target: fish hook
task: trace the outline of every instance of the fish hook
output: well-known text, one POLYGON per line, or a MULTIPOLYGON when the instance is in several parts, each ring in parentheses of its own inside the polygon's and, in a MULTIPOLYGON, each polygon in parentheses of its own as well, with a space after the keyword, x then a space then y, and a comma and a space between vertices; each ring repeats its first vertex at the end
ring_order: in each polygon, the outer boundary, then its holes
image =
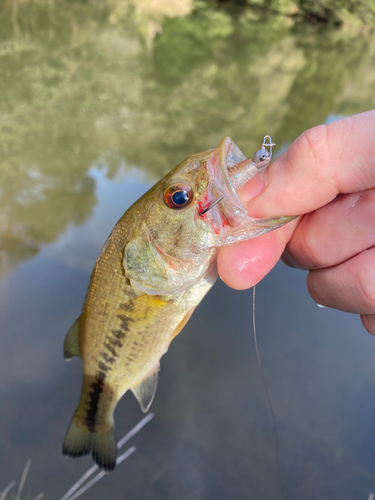
POLYGON ((211 204, 199 213, 199 215, 203 215, 207 212, 218 203, 225 197, 225 194, 222 195, 211 203, 211 204))

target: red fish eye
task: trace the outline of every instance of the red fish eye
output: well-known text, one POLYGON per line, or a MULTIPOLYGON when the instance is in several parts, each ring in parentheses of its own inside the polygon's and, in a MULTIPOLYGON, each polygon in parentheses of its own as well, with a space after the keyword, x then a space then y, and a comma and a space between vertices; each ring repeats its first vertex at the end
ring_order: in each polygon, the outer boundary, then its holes
POLYGON ((169 208, 178 209, 184 208, 189 205, 192 200, 192 192, 191 187, 178 185, 174 185, 167 188, 164 194, 164 200, 166 204, 169 208))

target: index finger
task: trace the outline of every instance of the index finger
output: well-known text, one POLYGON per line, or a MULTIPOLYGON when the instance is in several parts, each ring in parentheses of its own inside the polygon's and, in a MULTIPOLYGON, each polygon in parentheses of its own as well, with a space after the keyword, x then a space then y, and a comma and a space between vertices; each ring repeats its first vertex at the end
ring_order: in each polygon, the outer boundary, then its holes
POLYGON ((318 209, 331 201, 340 193, 352 193, 375 187, 375 109, 328 124, 309 129, 294 141, 287 151, 273 162, 267 170, 257 175, 257 191, 263 188, 262 192, 251 200, 254 188, 249 183, 240 193, 241 198, 251 217, 276 217, 284 215, 299 215, 318 209), (264 185, 259 187, 259 182, 264 185))

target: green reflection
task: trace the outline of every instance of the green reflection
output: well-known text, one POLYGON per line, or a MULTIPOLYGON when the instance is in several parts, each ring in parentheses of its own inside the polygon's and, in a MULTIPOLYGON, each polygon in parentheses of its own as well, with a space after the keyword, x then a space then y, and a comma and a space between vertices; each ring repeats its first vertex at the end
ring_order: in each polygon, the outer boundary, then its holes
POLYGON ((126 165, 135 165, 156 179, 188 155, 217 145, 224 135, 229 135, 250 156, 257 149, 264 134, 269 133, 280 144, 289 143, 305 129, 325 121, 330 114, 352 114, 374 107, 375 60, 374 37, 357 30, 295 23, 288 15, 284 17, 245 7, 231 8, 187 0, 150 2, 138 0, 135 7, 131 1, 104 0, 100 2, 85 0, 2 1, 0 9, 0 242, 1 273, 36 254, 42 245, 52 242, 71 224, 81 224, 89 217, 96 202, 94 181, 90 176, 90 167, 95 163, 105 163, 109 178, 126 165))

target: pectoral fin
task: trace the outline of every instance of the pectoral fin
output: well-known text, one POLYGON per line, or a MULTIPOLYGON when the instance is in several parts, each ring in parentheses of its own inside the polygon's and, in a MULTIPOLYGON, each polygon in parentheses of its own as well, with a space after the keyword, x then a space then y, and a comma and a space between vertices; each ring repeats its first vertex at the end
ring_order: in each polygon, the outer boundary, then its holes
POLYGON ((80 316, 67 333, 64 344, 64 358, 69 361, 75 356, 80 356, 79 341, 79 332, 80 316))
POLYGON ((163 300, 160 296, 156 295, 142 294, 121 305, 121 306, 117 311, 118 316, 123 317, 131 318, 134 320, 147 323, 152 322, 153 318, 159 314, 161 309, 168 305, 168 300, 163 300))
POLYGON ((147 412, 152 404, 156 391, 158 379, 158 375, 159 365, 158 365, 157 369, 147 378, 138 385, 131 389, 133 393, 139 402, 143 412, 147 412))
POLYGON ((170 341, 172 341, 181 331, 187 323, 191 317, 194 311, 195 311, 195 307, 193 307, 186 315, 177 327, 172 334, 170 341))

